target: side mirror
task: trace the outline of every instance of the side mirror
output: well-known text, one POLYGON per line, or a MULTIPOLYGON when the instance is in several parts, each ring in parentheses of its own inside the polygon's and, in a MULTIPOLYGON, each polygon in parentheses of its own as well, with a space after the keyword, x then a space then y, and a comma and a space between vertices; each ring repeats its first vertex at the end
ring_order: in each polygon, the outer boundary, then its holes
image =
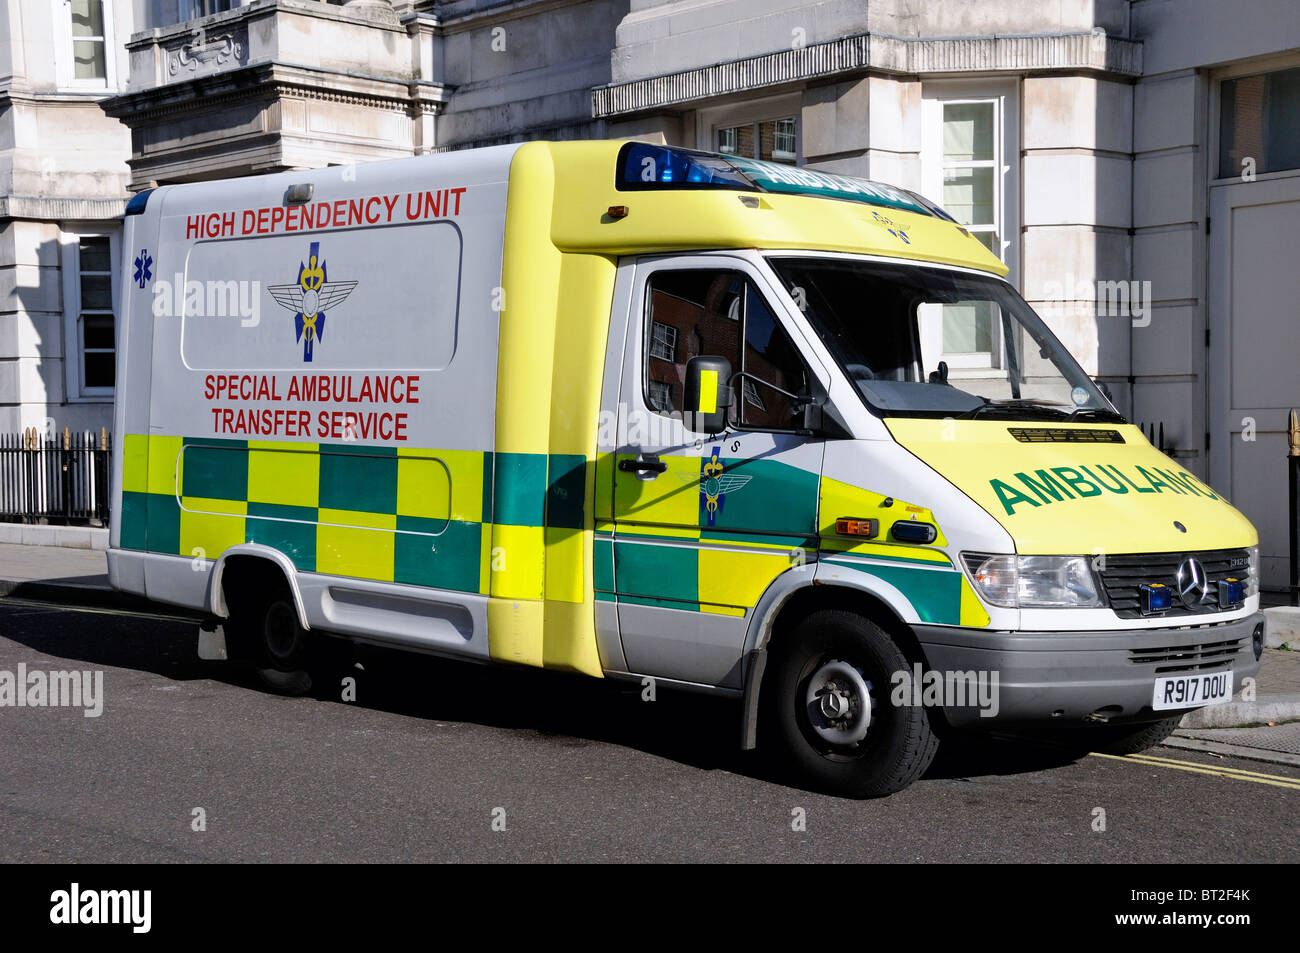
POLYGON ((729 408, 732 402, 732 393, 729 383, 732 374, 730 362, 725 358, 718 356, 698 356, 689 359, 685 370, 683 424, 689 431, 714 435, 722 432, 727 428, 729 408))

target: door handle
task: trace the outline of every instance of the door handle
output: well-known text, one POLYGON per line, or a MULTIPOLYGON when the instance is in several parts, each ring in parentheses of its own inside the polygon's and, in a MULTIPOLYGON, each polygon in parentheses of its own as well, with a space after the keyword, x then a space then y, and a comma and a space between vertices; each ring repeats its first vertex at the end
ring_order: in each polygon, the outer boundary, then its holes
POLYGON ((667 468, 666 462, 660 460, 657 454, 638 454, 637 459, 625 459, 618 462, 618 469, 624 472, 640 474, 648 473, 659 474, 666 472, 667 468))

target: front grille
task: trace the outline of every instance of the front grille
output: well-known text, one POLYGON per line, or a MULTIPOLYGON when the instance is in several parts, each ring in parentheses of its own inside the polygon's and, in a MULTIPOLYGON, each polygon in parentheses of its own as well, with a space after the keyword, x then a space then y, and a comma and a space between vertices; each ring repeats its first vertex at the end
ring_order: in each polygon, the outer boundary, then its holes
POLYGON ((1229 664, 1240 649, 1244 638, 1230 639, 1183 646, 1153 647, 1129 650, 1130 661, 1137 664, 1154 664, 1154 675, 1201 671, 1220 667, 1229 664))
POLYGON ((1020 442, 1033 443, 1056 442, 1110 443, 1126 443, 1123 435, 1118 431, 1106 429, 1018 428, 1008 428, 1008 433, 1020 442))
POLYGON ((1100 575, 1103 589, 1112 609, 1120 618, 1141 618, 1139 586, 1147 584, 1159 583, 1169 587, 1174 593, 1170 610, 1149 617, 1168 618, 1219 612, 1217 584, 1225 577, 1235 577, 1245 582, 1249 577, 1249 557, 1245 549, 1148 554, 1107 555, 1100 575), (1205 602, 1190 609, 1183 605, 1177 594, 1176 576, 1180 564, 1189 557, 1197 558, 1204 568, 1209 585, 1205 602))

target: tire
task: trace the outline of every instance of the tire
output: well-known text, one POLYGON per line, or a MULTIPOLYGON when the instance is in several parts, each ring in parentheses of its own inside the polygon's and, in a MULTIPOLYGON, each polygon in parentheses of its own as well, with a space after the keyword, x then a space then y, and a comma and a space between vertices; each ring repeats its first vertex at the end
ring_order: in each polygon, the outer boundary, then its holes
POLYGON ((1102 753, 1122 755, 1139 753, 1159 744, 1169 737, 1178 726, 1183 716, 1179 715, 1156 722, 1122 728, 1117 727, 1105 729, 1104 741, 1095 750, 1102 753))
POLYGON ((910 662, 883 629, 857 614, 841 610, 821 610, 808 616, 774 646, 762 694, 764 723, 758 739, 781 764, 820 790, 856 798, 882 797, 903 790, 924 773, 937 753, 938 741, 923 707, 890 705, 890 686, 893 673, 910 670, 910 662), (871 703, 864 713, 862 689, 871 703))
POLYGON ((246 647, 247 653, 260 680, 274 692, 288 696, 301 696, 311 692, 312 680, 309 669, 310 637, 299 621, 296 608, 289 593, 281 588, 266 593, 233 611, 230 624, 239 643, 246 647))
POLYGON ((1093 752, 1118 755, 1135 754, 1160 744, 1176 729, 1182 718, 1182 714, 1161 721, 1124 725, 1080 725, 1064 728, 1058 727, 1053 731, 1033 736, 1068 753, 1071 758, 1082 758, 1093 752))

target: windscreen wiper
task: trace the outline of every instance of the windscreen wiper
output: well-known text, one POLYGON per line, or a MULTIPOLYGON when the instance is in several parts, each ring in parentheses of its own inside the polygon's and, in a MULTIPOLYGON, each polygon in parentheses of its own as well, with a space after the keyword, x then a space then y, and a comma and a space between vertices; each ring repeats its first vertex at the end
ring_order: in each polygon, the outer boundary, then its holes
POLYGON ((1103 408, 1079 408, 1067 415, 1072 420, 1097 420, 1108 422, 1125 423, 1125 418, 1117 412, 1103 408))
POLYGON ((1069 413, 1058 407, 1030 399, 1014 399, 997 401, 985 399, 981 405, 957 415, 954 419, 974 419, 994 411, 1006 411, 1011 412, 1023 410, 1031 410, 1048 413, 1064 418, 1070 417, 1069 413))

